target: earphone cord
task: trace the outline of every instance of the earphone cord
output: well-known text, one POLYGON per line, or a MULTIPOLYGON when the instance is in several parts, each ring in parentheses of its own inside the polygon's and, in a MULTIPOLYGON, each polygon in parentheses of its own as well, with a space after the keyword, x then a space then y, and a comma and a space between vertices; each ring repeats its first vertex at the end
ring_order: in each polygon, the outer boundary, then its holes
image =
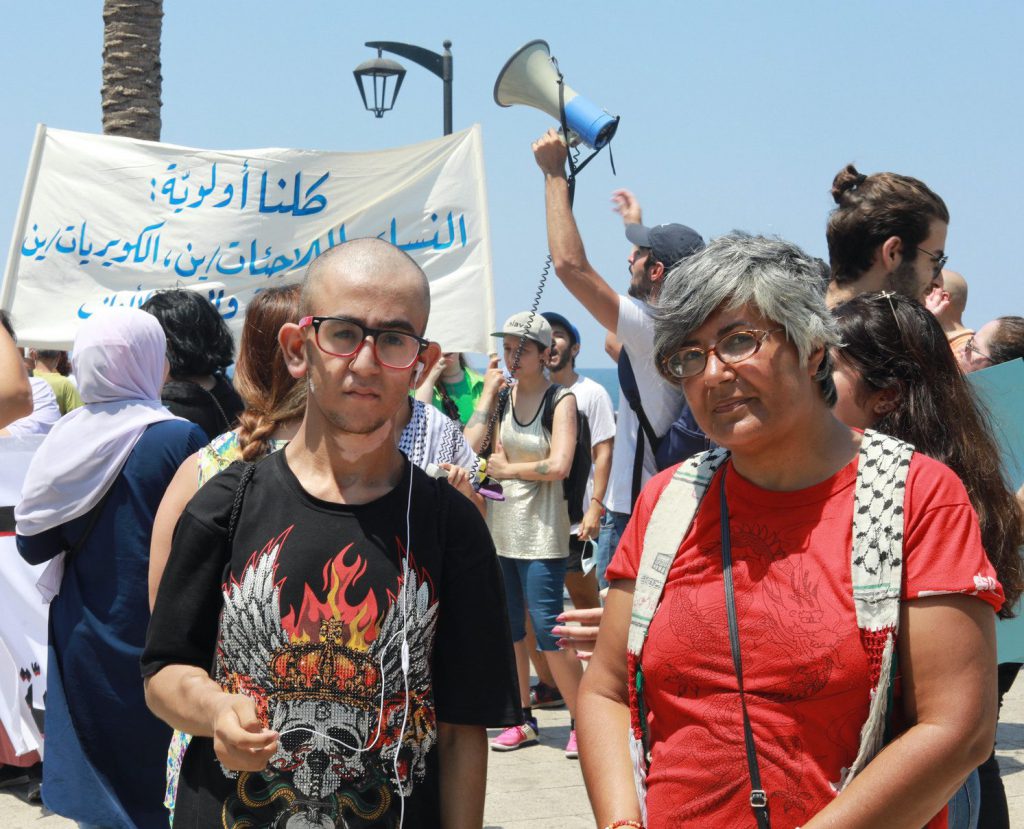
MULTIPOLYGON (((405 801, 406 795, 399 769, 401 750, 404 743, 410 705, 409 684, 410 657, 408 643, 408 594, 410 573, 411 539, 411 507, 413 483, 413 473, 411 461, 406 461, 410 464, 406 519, 406 536, 405 555, 403 563, 402 585, 399 595, 399 607, 403 621, 401 652, 401 664, 404 692, 404 706, 401 726, 394 748, 393 772, 398 791, 400 806, 400 816, 398 829, 402 829, 404 823, 405 801)), ((381 684, 381 699, 376 735, 362 747, 351 746, 343 741, 309 727, 301 726, 283 731, 279 736, 300 731, 316 735, 356 753, 368 751, 376 742, 382 730, 383 709, 386 680, 384 673, 384 657, 390 642, 382 649, 380 658, 381 684)))
POLYGON ((411 461, 407 461, 409 465, 409 483, 407 499, 405 556, 403 570, 401 597, 401 610, 403 617, 401 661, 404 689, 404 704, 402 721, 393 762, 394 778, 397 784, 400 800, 400 816, 398 829, 402 829, 404 823, 405 801, 405 790, 399 772, 399 759, 404 742, 410 704, 409 693, 409 677, 410 657, 407 638, 408 626, 408 595, 410 571, 411 543, 411 508, 413 481, 413 472, 411 461))
MULTIPOLYGON (((492 444, 499 415, 503 410, 505 403, 511 393, 511 384, 500 392, 495 406, 490 414, 486 433, 478 455, 482 456, 492 444)), ((553 262, 550 252, 546 258, 524 330, 528 332, 532 327, 553 262)), ((525 347, 527 337, 525 333, 521 335, 509 369, 512 375, 518 369, 522 353, 525 347)))

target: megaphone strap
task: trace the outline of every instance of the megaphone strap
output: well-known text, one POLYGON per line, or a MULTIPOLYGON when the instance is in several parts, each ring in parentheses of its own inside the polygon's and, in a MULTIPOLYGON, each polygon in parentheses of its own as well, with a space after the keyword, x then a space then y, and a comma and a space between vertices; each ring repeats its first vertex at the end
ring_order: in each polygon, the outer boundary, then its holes
MULTIPOLYGON (((564 78, 558 65, 557 58, 551 55, 550 59, 557 74, 559 112, 562 134, 567 143, 567 160, 569 171, 567 178, 569 203, 573 206, 574 201, 576 177, 601 151, 602 147, 596 149, 580 163, 577 163, 579 155, 579 150, 569 144, 570 129, 568 123, 565 105, 564 93, 565 87, 564 78)), ((607 143, 611 167, 613 175, 617 175, 611 148, 611 138, 607 143)), ((617 129, 620 117, 615 115, 614 120, 617 129)), ((611 132, 614 136, 615 129, 611 132)))

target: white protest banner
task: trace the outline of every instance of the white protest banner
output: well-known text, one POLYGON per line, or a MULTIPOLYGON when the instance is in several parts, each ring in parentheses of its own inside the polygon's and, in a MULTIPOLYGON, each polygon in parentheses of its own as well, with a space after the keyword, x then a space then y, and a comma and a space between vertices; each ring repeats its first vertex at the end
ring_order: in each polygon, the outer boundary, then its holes
POLYGON ((403 248, 424 269, 431 283, 432 307, 427 335, 448 351, 489 351, 494 323, 492 270, 480 127, 411 146, 366 153, 323 152, 288 149, 217 151, 38 127, 0 297, 0 307, 11 310, 21 342, 52 348, 69 348, 80 321, 105 306, 139 306, 156 290, 183 286, 209 296, 237 335, 248 300, 262 288, 299 281, 315 255, 347 239, 378 236, 403 248))
POLYGON ((0 437, 0 581, 0 672, 0 721, 17 756, 42 750, 41 732, 47 660, 48 605, 44 604, 35 585, 45 565, 30 566, 20 558, 15 543, 13 509, 20 499, 21 486, 31 458, 45 436, 32 435, 23 437, 0 437))

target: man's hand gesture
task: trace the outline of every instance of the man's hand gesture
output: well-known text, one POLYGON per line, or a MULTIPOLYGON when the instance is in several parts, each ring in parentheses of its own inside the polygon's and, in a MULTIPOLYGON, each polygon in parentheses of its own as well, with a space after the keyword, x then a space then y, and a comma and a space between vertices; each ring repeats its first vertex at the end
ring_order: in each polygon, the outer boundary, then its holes
POLYGON ((626 189, 617 189, 612 195, 613 209, 622 217, 624 225, 633 224, 642 224, 642 213, 640 205, 633 193, 626 189))
POLYGON ((259 719, 254 701, 247 696, 236 694, 225 694, 218 702, 212 724, 215 753, 225 768, 234 771, 258 772, 265 769, 270 759, 278 750, 278 733, 263 726, 259 719))

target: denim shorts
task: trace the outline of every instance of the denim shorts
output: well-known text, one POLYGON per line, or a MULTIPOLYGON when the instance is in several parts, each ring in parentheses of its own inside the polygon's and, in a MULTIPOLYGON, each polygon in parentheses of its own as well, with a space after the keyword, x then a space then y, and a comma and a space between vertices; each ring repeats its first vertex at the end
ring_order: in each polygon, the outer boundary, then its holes
POLYGON ((498 556, 504 583, 512 640, 517 643, 526 638, 525 613, 528 607, 537 642, 537 649, 541 651, 557 651, 556 637, 550 631, 557 623, 556 618, 564 609, 563 589, 566 570, 566 559, 516 559, 498 556))
POLYGON ((582 561, 588 542, 582 541, 575 535, 570 535, 568 545, 569 549, 569 553, 566 559, 566 569, 567 573, 583 573, 583 567, 582 561))
POLYGON ((599 586, 602 590, 609 585, 605 577, 606 569, 616 551, 620 539, 628 522, 630 515, 606 510, 601 520, 597 549, 597 574, 599 586))
POLYGON ((949 802, 949 807, 947 825, 950 829, 976 829, 979 820, 981 793, 978 771, 974 770, 967 778, 965 782, 949 802))

